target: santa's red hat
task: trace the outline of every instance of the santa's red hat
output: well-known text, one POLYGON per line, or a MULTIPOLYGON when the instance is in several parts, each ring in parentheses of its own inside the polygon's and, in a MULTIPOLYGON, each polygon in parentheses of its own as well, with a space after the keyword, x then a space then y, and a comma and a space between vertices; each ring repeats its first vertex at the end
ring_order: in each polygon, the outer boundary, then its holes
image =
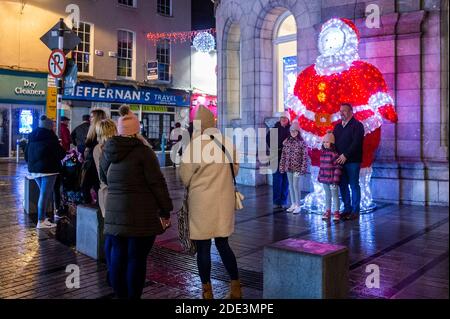
POLYGON ((354 22, 348 19, 344 18, 340 18, 340 20, 341 20, 351 28, 355 33, 358 38, 359 41, 360 39, 360 33, 358 29, 354 23, 354 22))

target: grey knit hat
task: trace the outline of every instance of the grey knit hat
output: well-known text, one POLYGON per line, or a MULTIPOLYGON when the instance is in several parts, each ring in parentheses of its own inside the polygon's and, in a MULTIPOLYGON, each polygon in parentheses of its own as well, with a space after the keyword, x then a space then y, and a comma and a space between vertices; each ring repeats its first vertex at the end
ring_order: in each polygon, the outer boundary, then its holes
POLYGON ((297 120, 294 120, 291 125, 290 127, 290 131, 295 131, 293 130, 300 132, 300 129, 299 124, 297 120))
POLYGON ((41 115, 40 119, 39 120, 39 128, 46 128, 44 129, 52 130, 53 128, 53 121, 50 119, 45 115, 41 115))

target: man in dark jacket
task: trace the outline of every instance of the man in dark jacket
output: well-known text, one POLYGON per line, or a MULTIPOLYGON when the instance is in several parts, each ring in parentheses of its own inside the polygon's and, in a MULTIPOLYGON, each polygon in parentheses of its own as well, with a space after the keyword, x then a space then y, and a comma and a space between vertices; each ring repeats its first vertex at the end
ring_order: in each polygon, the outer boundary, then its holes
POLYGON ((108 196, 105 215, 104 229, 106 243, 111 249, 109 268, 109 278, 116 294, 120 298, 136 299, 140 297, 145 283, 146 263, 148 254, 155 240, 156 236, 164 232, 164 229, 170 226, 170 213, 173 208, 165 179, 160 169, 156 155, 150 147, 146 146, 136 136, 141 128, 138 119, 132 112, 118 119, 118 132, 120 136, 113 137, 105 144, 100 159, 100 178, 108 187, 108 196))
POLYGON ((335 143, 337 151, 340 155, 336 163, 343 165, 340 187, 341 196, 344 203, 344 211, 340 218, 347 220, 359 218, 361 193, 359 182, 360 166, 362 161, 363 149, 364 128, 361 122, 360 122, 353 117, 353 110, 350 104, 345 103, 341 105, 340 113, 342 121, 336 125, 333 132, 335 137, 335 143), (350 200, 349 185, 351 189, 351 198, 350 200))
POLYGON ((82 116, 82 119, 83 123, 79 125, 72 131, 71 136, 72 143, 76 146, 78 151, 82 154, 84 154, 85 147, 86 149, 85 143, 89 129, 90 123, 90 116, 91 115, 87 114, 82 116))
MULTIPOLYGON (((290 117, 288 112, 285 112, 280 116, 280 120, 276 123, 274 127, 278 132, 278 141, 276 147, 278 151, 278 159, 277 170, 273 174, 273 201, 274 209, 280 209, 287 205, 287 201, 289 192, 289 185, 288 178, 286 173, 280 173, 279 169, 279 165, 281 158, 283 145, 283 141, 290 136, 290 123, 289 119, 290 117)), ((270 130, 266 136, 266 142, 270 150, 270 130)))

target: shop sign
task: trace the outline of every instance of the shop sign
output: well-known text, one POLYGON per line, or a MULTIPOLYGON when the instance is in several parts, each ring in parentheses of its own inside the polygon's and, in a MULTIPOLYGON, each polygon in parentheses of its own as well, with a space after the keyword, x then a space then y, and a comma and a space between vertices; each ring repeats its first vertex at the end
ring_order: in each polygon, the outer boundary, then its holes
POLYGON ((54 120, 56 120, 56 116, 57 96, 57 88, 53 87, 49 87, 47 93, 46 113, 46 115, 50 118, 54 120))
POLYGON ((46 100, 47 82, 47 74, 37 74, 30 72, 24 72, 0 69, 0 101, 4 101, 13 103, 16 102, 39 103, 44 104, 46 100))
POLYGON ((167 90, 163 92, 157 89, 144 88, 136 89, 124 86, 105 87, 98 85, 87 83, 83 83, 76 85, 73 93, 71 94, 64 95, 63 99, 68 100, 82 100, 112 103, 143 104, 178 106, 184 106, 188 107, 190 103, 190 95, 188 92, 173 90, 167 90))
POLYGON ((169 111, 168 108, 168 107, 153 105, 143 105, 142 107, 142 111, 145 112, 146 112, 165 113, 169 111))

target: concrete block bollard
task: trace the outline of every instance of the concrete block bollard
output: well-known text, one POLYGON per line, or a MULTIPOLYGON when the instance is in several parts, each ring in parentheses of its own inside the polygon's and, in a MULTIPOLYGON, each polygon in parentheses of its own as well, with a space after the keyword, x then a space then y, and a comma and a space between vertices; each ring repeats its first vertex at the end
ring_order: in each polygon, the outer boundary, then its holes
POLYGON ((77 205, 77 218, 76 241, 76 250, 88 256, 97 260, 104 260, 104 252, 103 217, 99 208, 93 205, 77 205))
POLYGON ((348 247, 322 243, 300 239, 288 239, 269 245, 264 248, 263 274, 264 280, 263 297, 271 299, 314 299, 347 298, 348 294, 349 266, 348 247))

